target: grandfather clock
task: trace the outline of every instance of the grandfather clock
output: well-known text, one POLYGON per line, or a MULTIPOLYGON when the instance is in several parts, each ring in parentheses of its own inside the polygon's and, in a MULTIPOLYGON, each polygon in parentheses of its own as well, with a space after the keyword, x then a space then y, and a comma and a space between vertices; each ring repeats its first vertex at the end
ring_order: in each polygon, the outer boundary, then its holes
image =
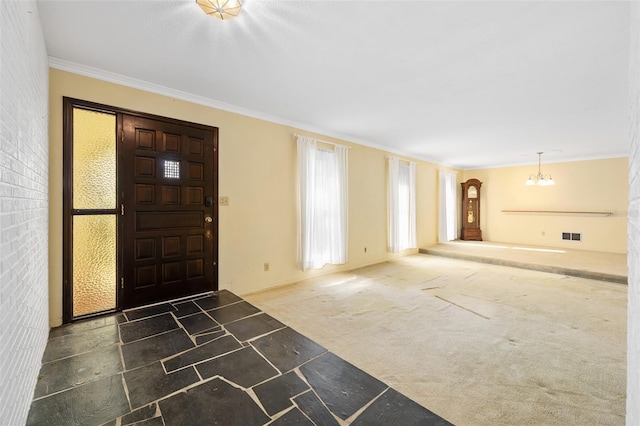
POLYGON ((461 240, 469 240, 482 241, 482 232, 480 228, 480 188, 482 184, 478 179, 470 179, 465 182, 461 183, 462 189, 462 219, 461 240))

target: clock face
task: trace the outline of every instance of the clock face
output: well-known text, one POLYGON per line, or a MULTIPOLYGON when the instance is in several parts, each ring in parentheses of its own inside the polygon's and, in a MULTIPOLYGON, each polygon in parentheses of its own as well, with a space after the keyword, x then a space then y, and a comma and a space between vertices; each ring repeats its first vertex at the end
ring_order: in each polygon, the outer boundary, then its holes
POLYGON ((477 198, 477 188, 474 186, 469 186, 468 193, 468 198, 477 198))

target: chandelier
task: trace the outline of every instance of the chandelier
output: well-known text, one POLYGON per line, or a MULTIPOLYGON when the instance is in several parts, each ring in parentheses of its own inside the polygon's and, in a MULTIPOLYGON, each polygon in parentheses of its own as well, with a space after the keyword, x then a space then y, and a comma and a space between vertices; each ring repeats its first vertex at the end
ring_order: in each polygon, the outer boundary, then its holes
POLYGON ((196 0, 196 2, 205 14, 215 17, 222 20, 234 18, 239 15, 242 6, 240 0, 196 0))
POLYGON ((531 174, 528 179, 525 183, 527 185, 535 185, 544 186, 555 185, 555 183, 550 175, 545 175, 541 172, 540 168, 541 160, 541 156, 544 152, 538 152, 539 160, 539 167, 537 175, 531 174))

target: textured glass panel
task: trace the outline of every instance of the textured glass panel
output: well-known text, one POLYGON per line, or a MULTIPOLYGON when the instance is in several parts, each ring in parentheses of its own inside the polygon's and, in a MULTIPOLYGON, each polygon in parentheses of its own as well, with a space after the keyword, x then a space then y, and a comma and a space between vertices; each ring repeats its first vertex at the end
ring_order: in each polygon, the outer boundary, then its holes
POLYGON ((180 178, 180 162, 178 161, 165 160, 164 163, 165 170, 164 171, 164 177, 167 178, 180 178))
POLYGON ((74 108, 73 119, 73 209, 116 209, 116 119, 115 115, 74 108))
POLYGON ((73 219, 73 317, 115 308, 116 302, 116 215, 92 215, 82 216, 76 215, 73 219))

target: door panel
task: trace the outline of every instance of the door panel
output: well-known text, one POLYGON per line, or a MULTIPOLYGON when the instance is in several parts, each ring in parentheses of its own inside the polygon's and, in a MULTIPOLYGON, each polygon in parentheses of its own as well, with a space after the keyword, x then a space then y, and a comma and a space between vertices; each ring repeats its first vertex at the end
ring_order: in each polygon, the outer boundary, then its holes
POLYGON ((124 210, 121 240, 123 260, 123 309, 217 289, 216 269, 217 253, 217 209, 214 203, 205 203, 205 198, 217 199, 216 176, 215 129, 192 126, 135 116, 123 115, 124 136, 121 163, 121 187, 124 210))

